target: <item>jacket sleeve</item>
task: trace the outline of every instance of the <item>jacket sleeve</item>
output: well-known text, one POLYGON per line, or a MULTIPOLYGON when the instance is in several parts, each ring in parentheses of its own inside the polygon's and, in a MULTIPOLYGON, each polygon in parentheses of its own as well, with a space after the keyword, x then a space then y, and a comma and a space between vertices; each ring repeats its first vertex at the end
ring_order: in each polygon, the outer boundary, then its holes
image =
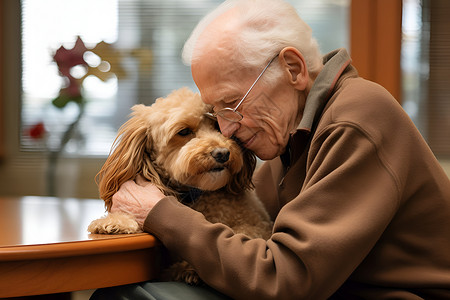
POLYGON ((307 177, 299 194, 281 208, 275 221, 273 236, 267 241, 260 239, 249 239, 240 234, 234 234, 231 229, 222 224, 212 224, 206 221, 202 215, 179 203, 173 198, 165 198, 156 205, 146 219, 145 230, 155 235, 170 250, 178 254, 191 264, 205 282, 214 288, 236 299, 325 299, 331 296, 365 258, 379 238, 398 208, 398 190, 394 175, 379 156, 377 145, 361 130, 353 125, 329 126, 313 140, 309 155, 307 177))

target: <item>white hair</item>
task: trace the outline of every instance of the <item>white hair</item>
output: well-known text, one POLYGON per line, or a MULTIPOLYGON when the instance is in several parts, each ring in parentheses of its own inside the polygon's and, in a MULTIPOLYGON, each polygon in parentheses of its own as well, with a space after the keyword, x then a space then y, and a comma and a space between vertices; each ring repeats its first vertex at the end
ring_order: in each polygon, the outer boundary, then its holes
POLYGON ((239 58, 243 66, 260 68, 285 47, 295 47, 304 56, 309 72, 314 73, 319 71, 322 64, 322 59, 317 41, 312 35, 312 30, 298 15, 294 7, 282 0, 227 0, 207 15, 199 22, 184 46, 182 56, 185 64, 190 65, 201 58, 208 46, 215 45, 219 40, 217 38, 222 36, 231 42, 228 48, 232 49, 232 55, 239 58), (229 31, 230 25, 226 29, 215 26, 208 27, 211 23, 233 8, 233 17, 229 21, 233 30, 229 31), (202 35, 206 28, 212 31, 202 35), (230 34, 234 35, 230 40, 230 34))

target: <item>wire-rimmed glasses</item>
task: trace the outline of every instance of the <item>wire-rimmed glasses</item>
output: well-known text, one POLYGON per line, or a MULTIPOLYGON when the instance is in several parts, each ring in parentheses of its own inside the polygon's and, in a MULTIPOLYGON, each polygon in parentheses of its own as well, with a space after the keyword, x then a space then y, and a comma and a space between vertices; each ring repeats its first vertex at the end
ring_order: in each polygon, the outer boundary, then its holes
POLYGON ((238 111, 237 110, 243 102, 247 97, 250 92, 270 65, 275 59, 278 55, 278 54, 272 58, 265 67, 242 98, 234 108, 230 108, 228 107, 221 109, 218 111, 213 113, 209 112, 206 113, 206 117, 207 116, 215 120, 216 120, 218 116, 230 122, 238 122, 242 120, 243 119, 243 115, 238 111))

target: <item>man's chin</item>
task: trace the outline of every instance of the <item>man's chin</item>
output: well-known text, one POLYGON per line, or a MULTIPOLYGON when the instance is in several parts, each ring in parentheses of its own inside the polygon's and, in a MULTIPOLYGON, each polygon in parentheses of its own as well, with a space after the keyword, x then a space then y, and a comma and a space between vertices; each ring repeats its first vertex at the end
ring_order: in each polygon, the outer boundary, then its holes
POLYGON ((251 149, 249 149, 253 151, 258 158, 265 161, 274 159, 275 158, 282 154, 278 152, 280 151, 266 151, 270 149, 264 149, 260 151, 256 151, 251 149))

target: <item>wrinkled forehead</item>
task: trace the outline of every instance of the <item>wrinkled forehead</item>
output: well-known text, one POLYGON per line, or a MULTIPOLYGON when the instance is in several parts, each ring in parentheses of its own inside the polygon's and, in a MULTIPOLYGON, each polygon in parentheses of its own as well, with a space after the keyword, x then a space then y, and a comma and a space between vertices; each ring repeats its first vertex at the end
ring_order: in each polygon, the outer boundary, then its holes
POLYGON ((242 67, 237 63, 225 58, 216 60, 212 59, 204 60, 197 62, 191 66, 192 74, 194 81, 200 92, 202 100, 209 105, 216 106, 221 102, 241 97, 252 83, 254 70, 242 67))

